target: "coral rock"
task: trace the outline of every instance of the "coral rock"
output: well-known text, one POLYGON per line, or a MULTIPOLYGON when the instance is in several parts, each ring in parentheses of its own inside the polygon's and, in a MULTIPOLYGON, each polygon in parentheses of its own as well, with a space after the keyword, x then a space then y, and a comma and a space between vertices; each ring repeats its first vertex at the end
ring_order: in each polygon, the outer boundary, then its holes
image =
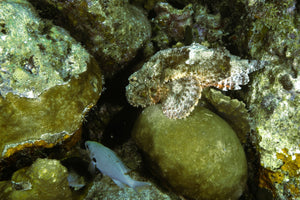
MULTIPOLYGON (((60 162, 56 160, 46 159, 38 159, 28 168, 23 168, 17 171, 13 175, 12 180, 6 183, 6 188, 5 192, 0 195, 1 199, 15 200, 19 199, 26 200, 41 200, 39 199, 47 200, 60 199, 71 200, 71 191, 69 187, 67 177, 68 173, 66 168, 60 164, 60 162)), ((1 182, 2 187, 4 182, 1 182)))
POLYGON ((205 100, 216 109, 217 114, 221 116, 223 118, 228 122, 229 122, 232 128, 234 129, 243 145, 244 144, 245 144, 248 134, 249 136, 250 128, 250 123, 248 111, 246 108, 245 103, 236 99, 232 99, 228 96, 222 94, 222 92, 212 88, 210 88, 210 89, 203 92, 203 96, 205 96, 205 100))
POLYGON ((46 0, 51 4, 58 8, 61 11, 64 18, 60 21, 68 21, 68 23, 62 25, 67 27, 75 38, 85 44, 86 47, 97 60, 97 61, 102 63, 102 69, 107 76, 111 76, 124 65, 134 58, 137 52, 150 37, 151 33, 151 28, 147 18, 144 14, 142 10, 128 3, 128 0, 84 0, 66 1, 46 0))
MULTIPOLYGON (((27 147, 31 147, 42 146, 48 148, 73 136, 80 129, 84 116, 87 112, 97 101, 101 93, 102 87, 102 76, 99 67, 95 61, 81 45, 72 38, 69 35, 64 29, 53 25, 49 22, 42 21, 37 15, 33 7, 26 1, 16 1, 11 0, 0 2, 0 25, 3 29, 0 33, 0 131, 0 148, 1 158, 9 157, 16 152, 27 147)), ((0 168, 3 167, 1 161, 0 168)))
POLYGON ((162 40, 163 37, 166 37, 168 42, 175 41, 183 41, 187 27, 190 27, 192 24, 192 16, 193 14, 192 5, 190 4, 183 8, 182 10, 173 8, 170 4, 164 2, 160 2, 155 5, 154 10, 157 15, 153 21, 153 22, 155 26, 154 31, 156 31, 157 35, 155 39, 159 47, 163 47, 165 45, 160 44, 162 40))
POLYGON ((261 168, 260 179, 260 186, 268 189, 272 191, 274 198, 283 199, 300 199, 300 194, 299 190, 300 186, 300 139, 299 134, 300 126, 300 98, 298 86, 300 82, 300 71, 298 70, 296 78, 293 78, 294 71, 283 61, 284 64, 278 65, 273 64, 265 68, 264 72, 255 77, 249 91, 247 102, 250 107, 249 109, 255 131, 250 135, 252 140, 256 142, 257 149, 260 154, 260 164, 261 168), (292 89, 284 87, 281 77, 286 76, 290 77, 290 83, 292 89))

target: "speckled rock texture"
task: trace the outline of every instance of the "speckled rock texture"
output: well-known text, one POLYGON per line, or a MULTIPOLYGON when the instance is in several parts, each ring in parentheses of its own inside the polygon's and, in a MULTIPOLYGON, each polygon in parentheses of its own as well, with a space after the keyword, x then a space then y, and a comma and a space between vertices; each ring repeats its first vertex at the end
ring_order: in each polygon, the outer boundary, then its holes
POLYGON ((63 17, 59 23, 66 27, 77 40, 82 42, 89 51, 97 60, 97 61, 102 63, 101 67, 105 75, 110 76, 120 69, 131 60, 134 58, 138 51, 146 41, 150 39, 151 31, 150 24, 142 10, 128 3, 128 0, 89 0, 61 1, 47 0, 48 4, 55 6, 62 13, 63 17))
POLYGON ((291 68, 285 65, 271 65, 265 69, 262 73, 255 77, 250 91, 250 95, 247 100, 250 105, 250 115, 253 121, 256 132, 252 136, 252 141, 256 141, 257 147, 260 154, 260 164, 262 167, 260 177, 260 186, 271 190, 275 198, 282 199, 295 199, 300 198, 300 181, 299 176, 300 172, 300 113, 299 109, 300 103, 299 87, 300 83, 300 75, 298 71, 297 78, 293 78, 291 68))
POLYGON ((193 199, 202 200, 237 199, 242 195, 247 177, 247 167, 245 154, 238 138, 235 133, 227 123, 217 115, 205 108, 201 107, 196 107, 195 111, 186 119, 178 120, 172 120, 163 115, 160 104, 146 108, 137 120, 133 130, 132 134, 137 144, 145 154, 154 175, 158 176, 166 186, 170 187, 177 193, 193 199))
POLYGON ((299 65, 300 61, 299 56, 300 42, 299 26, 300 28, 299 3, 293 0, 289 0, 284 3, 277 3, 280 1, 274 1, 266 3, 259 1, 252 1, 248 2, 248 11, 252 18, 256 19, 252 24, 251 30, 249 33, 249 47, 251 55, 254 57, 270 61, 270 65, 254 78, 248 95, 245 99, 246 104, 250 105, 250 115, 253 120, 253 129, 257 131, 252 133, 251 140, 255 143, 260 154, 260 186, 271 190, 275 199, 286 200, 300 199, 300 113, 299 109, 300 103, 300 74, 299 65))
POLYGON ((282 1, 276 1, 265 3, 258 1, 248 1, 248 8, 249 16, 254 19, 251 29, 248 33, 250 37, 248 40, 249 49, 251 55, 255 58, 270 57, 268 56, 273 55, 280 56, 283 60, 285 56, 285 58, 291 60, 295 57, 299 57, 300 41, 299 26, 300 20, 299 13, 299 9, 297 12, 296 4, 296 0, 288 0, 283 3, 279 3, 282 1))
POLYGON ((154 40, 160 49, 164 49, 168 47, 170 43, 174 42, 183 41, 185 38, 187 28, 192 26, 193 19, 192 16, 194 12, 191 3, 182 9, 175 9, 169 4, 165 2, 160 2, 155 5, 154 9, 156 16, 152 21, 154 25, 153 31, 155 31, 155 35, 154 40))
POLYGON ((31 166, 27 168, 23 168, 15 172, 12 177, 11 181, 4 182, 0 182, 0 188, 4 190, 0 193, 0 199, 13 200, 50 200, 57 199, 71 200, 71 191, 68 184, 67 177, 68 173, 66 168, 61 165, 59 161, 51 159, 37 159, 31 166))
POLYGON ((162 191, 157 187, 153 186, 144 189, 138 192, 135 191, 131 188, 127 187, 121 188, 116 185, 109 177, 105 176, 100 179, 98 175, 92 184, 87 195, 84 199, 87 200, 101 200, 120 199, 141 200, 151 200, 155 199, 164 200, 180 200, 180 199, 176 194, 162 191))
MULTIPOLYGON (((10 156, 16 152, 27 147, 35 147, 42 146, 47 148, 52 147, 57 143, 62 142, 79 132, 84 116, 91 107, 97 102, 102 90, 102 76, 99 67, 93 57, 63 29, 52 24, 48 21, 44 21, 39 18, 34 9, 27 1, 8 0, 0 2, 0 99, 0 158, 5 158, 10 156)), ((5 167, 5 162, 0 162, 0 168, 5 167)))
POLYGON ((156 14, 156 17, 152 19, 153 28, 154 36, 152 40, 156 44, 159 49, 163 49, 167 48, 172 44, 179 42, 181 42, 188 45, 194 42, 212 47, 216 47, 223 43, 222 41, 222 37, 227 35, 222 28, 221 19, 220 13, 214 14, 208 13, 208 9, 204 6, 198 3, 191 4, 187 4, 184 8, 180 9, 176 8, 170 4, 166 2, 160 2, 155 5, 154 10, 156 14))

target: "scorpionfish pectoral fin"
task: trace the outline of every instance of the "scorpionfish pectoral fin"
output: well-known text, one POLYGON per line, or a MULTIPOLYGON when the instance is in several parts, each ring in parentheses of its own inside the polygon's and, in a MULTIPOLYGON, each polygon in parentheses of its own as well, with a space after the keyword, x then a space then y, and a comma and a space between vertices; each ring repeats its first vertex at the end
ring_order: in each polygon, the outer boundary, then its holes
POLYGON ((162 105, 163 113, 168 117, 172 119, 179 119, 184 118, 190 114, 198 103, 199 98, 200 100, 202 88, 200 82, 196 77, 190 76, 189 77, 185 77, 174 80, 167 83, 169 88, 169 91, 165 99, 162 100, 162 105))

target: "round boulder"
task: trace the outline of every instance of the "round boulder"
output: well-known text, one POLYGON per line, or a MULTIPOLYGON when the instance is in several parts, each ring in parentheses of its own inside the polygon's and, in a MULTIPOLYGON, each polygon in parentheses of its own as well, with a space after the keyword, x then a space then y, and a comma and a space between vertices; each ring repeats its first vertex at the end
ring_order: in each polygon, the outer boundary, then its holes
POLYGON ((187 197, 199 200, 237 199, 242 195, 247 179, 247 164, 245 154, 238 138, 232 129, 222 118, 205 108, 201 107, 197 107, 189 117, 179 120, 169 119, 163 113, 160 105, 154 105, 146 108, 137 120, 133 129, 133 136, 137 144, 144 152, 153 173, 159 177, 164 183, 178 193, 187 197))

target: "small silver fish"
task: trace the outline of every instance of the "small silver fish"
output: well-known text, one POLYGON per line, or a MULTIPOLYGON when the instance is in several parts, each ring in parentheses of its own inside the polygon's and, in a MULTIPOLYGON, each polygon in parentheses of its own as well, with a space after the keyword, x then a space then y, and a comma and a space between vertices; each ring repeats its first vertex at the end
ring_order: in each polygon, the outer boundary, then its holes
POLYGON ((89 152, 89 155, 91 159, 91 164, 93 168, 97 167, 101 172, 101 173, 110 177, 119 187, 123 188, 125 184, 132 188, 136 191, 138 191, 144 187, 146 186, 150 186, 150 183, 133 180, 127 173, 130 171, 122 162, 118 156, 110 149, 106 147, 99 143, 92 141, 86 141, 85 144, 86 148, 89 152))
POLYGON ((68 175, 67 179, 69 183, 69 186, 73 188, 75 191, 80 189, 85 186, 85 181, 83 177, 78 174, 73 170, 69 170, 71 171, 68 171, 68 175))

